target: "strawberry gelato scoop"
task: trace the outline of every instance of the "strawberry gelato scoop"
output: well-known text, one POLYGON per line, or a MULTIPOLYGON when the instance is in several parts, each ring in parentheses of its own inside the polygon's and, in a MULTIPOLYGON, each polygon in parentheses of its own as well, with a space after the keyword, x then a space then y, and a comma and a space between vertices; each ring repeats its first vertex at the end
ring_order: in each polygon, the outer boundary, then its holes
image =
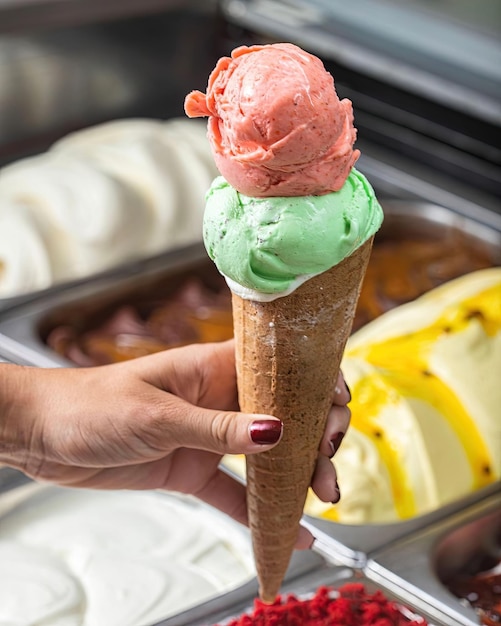
POLYGON ((217 167, 226 180, 240 193, 253 197, 322 195, 340 190, 359 155, 359 151, 352 148, 356 138, 351 101, 346 99, 340 100, 336 93, 333 79, 318 58, 288 42, 268 45, 236 48, 229 57, 221 58, 209 78, 207 94, 194 90, 185 99, 185 111, 189 117, 209 117, 208 134, 217 167))

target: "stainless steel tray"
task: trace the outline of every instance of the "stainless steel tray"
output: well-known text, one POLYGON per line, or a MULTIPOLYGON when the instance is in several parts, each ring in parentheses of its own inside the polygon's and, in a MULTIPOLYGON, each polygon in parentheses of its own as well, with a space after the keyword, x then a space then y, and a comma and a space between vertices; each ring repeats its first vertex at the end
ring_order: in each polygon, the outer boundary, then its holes
POLYGON ((43 327, 49 322, 77 314, 81 317, 89 316, 142 290, 148 290, 161 281, 167 290, 169 281, 184 273, 195 272, 200 274, 204 272, 216 272, 209 261, 202 243, 201 243, 131 263, 69 285, 61 285, 24 299, 17 303, 0 311, 0 355, 5 357, 16 363, 44 367, 72 366, 68 360, 61 357, 48 347, 43 340, 43 327))
MULTIPOLYGON (((319 586, 327 586, 335 589, 345 584, 354 582, 364 584, 365 588, 372 593, 377 590, 381 590, 387 598, 403 605, 408 610, 425 618, 430 626, 449 626, 449 623, 436 620, 427 612, 426 608, 422 609, 420 602, 412 603, 401 603, 398 597, 389 592, 382 586, 371 580, 361 571, 346 567, 337 567, 325 562, 314 571, 284 585, 282 591, 283 595, 292 594, 299 596, 306 596, 316 591, 319 586)), ((171 619, 165 620, 154 626, 211 626, 215 624, 222 626, 230 620, 252 611, 253 597, 243 598, 234 593, 230 593, 216 600, 208 602, 178 615, 171 619)))
POLYGON ((303 522, 306 527, 310 529, 315 537, 315 548, 324 554, 328 555, 331 562, 341 565, 364 568, 373 554, 396 542, 405 537, 412 537, 418 532, 454 515, 458 512, 467 509, 477 503, 501 491, 501 480, 473 492, 448 504, 423 515, 413 517, 407 520, 383 524, 379 523, 360 525, 348 525, 305 516, 303 522))
POLYGON ((388 589, 404 602, 418 601, 429 607, 428 611, 437 618, 458 626, 473 626, 480 624, 480 619, 472 609, 463 605, 446 587, 444 583, 455 573, 460 573, 470 559, 476 552, 480 555, 487 550, 497 551, 497 558, 501 557, 501 485, 498 485, 497 490, 489 497, 468 507, 385 549, 374 553, 369 560, 365 570, 368 577, 388 589))

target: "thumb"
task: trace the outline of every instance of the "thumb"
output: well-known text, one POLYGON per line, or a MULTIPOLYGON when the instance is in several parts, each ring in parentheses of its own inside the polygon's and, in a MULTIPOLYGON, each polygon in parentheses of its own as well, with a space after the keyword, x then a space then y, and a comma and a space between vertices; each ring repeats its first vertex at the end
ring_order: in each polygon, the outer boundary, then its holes
POLYGON ((282 435, 283 425, 280 420, 270 415, 252 414, 233 412, 217 411, 192 407, 190 419, 184 420, 180 423, 181 431, 176 438, 183 447, 202 449, 221 454, 250 454, 270 449, 280 441, 282 435))

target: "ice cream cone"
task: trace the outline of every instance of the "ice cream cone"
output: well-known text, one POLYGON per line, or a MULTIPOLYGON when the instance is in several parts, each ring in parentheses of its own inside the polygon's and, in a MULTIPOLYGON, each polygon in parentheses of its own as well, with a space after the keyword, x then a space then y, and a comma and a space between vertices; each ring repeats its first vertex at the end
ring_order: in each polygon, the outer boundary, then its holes
POLYGON ((310 279, 289 295, 269 302, 259 302, 243 299, 233 293, 233 309, 239 400, 242 412, 272 414, 285 422, 282 441, 273 450, 247 456, 248 511, 261 597, 265 602, 272 602, 278 593, 287 569, 296 541, 305 501, 315 467, 319 446, 331 404, 344 347, 350 333, 356 306, 372 245, 373 237, 332 269, 310 279))
POLYGON ((193 91, 184 100, 188 117, 208 116, 208 135, 216 164, 222 175, 215 180, 207 194, 204 218, 204 242, 209 255, 232 288, 239 396, 242 411, 274 414, 285 423, 283 439, 272 451, 247 457, 248 504, 261 599, 273 602, 282 582, 296 541, 303 508, 332 399, 343 350, 349 334, 373 238, 383 220, 382 210, 367 179, 354 166, 360 152, 353 147, 356 138, 351 101, 337 97, 333 79, 319 59, 290 43, 236 47, 231 56, 221 58, 209 77, 207 92, 193 91), (296 276, 315 273, 319 274, 297 287, 296 276))

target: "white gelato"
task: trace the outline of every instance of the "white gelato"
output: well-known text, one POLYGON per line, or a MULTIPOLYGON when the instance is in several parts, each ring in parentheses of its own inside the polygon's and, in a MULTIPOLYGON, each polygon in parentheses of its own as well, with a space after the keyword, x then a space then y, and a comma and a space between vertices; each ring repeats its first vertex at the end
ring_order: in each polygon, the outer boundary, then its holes
POLYGON ((106 492, 35 487, 35 494, 3 516, 0 525, 0 624, 31 626, 142 626, 149 625, 244 583, 254 576, 253 558, 247 531, 216 511, 189 498, 151 492, 106 492))
POLYGON ((3 203, 4 210, 0 212, 0 295, 17 293, 21 284, 24 291, 33 291, 49 287, 53 281, 53 272, 48 250, 41 232, 30 209, 22 204, 7 203, 3 203))
POLYGON ((109 122, 74 133, 59 141, 46 153, 19 161, 0 169, 0 297, 8 297, 45 288, 54 283, 87 276, 125 261, 147 256, 201 240, 202 219, 206 190, 217 173, 211 157, 204 124, 194 124, 190 120, 176 119, 166 121, 133 119, 109 122), (37 241, 37 248, 47 261, 41 270, 32 269, 34 260, 22 244, 30 238, 37 241))

